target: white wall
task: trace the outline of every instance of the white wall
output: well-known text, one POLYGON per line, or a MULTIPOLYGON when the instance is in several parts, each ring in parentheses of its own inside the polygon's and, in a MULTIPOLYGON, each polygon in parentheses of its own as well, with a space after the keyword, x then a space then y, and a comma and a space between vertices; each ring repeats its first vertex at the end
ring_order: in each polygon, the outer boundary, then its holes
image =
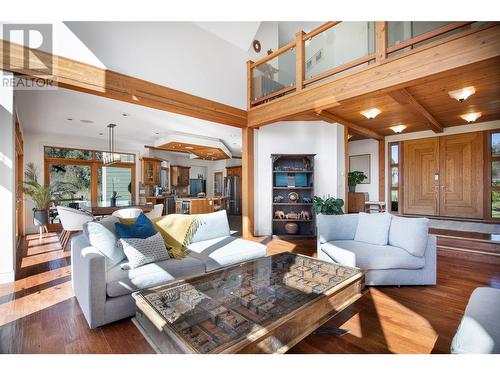
POLYGON ((272 169, 271 154, 316 154, 315 161, 315 171, 314 175, 315 187, 314 194, 319 196, 328 195, 339 197, 344 197, 343 186, 340 192, 337 187, 344 185, 338 183, 338 178, 343 179, 344 165, 343 158, 339 159, 338 150, 344 138, 338 136, 343 133, 343 128, 335 124, 330 124, 322 121, 308 122, 280 122, 263 127, 255 131, 255 175, 254 179, 255 197, 255 235, 270 235, 272 231, 272 169))
MULTIPOLYGON (((15 279, 16 256, 15 225, 15 129, 14 108, 13 89, 4 84, 0 85, 0 240, 1 244, 0 249, 0 283, 11 282, 15 279)), ((4 82, 3 79, 12 79, 12 74, 0 70, 0 82, 4 82)))
POLYGON ((369 199, 377 201, 379 198, 379 158, 378 141, 371 139, 365 139, 367 140, 352 141, 348 143, 348 156, 367 154, 370 154, 370 184, 358 184, 356 187, 356 192, 367 192, 369 195, 369 199))
MULTIPOLYGON (((24 139, 24 163, 33 162, 38 169, 40 181, 44 182, 44 146, 58 146, 63 147, 101 150, 105 151, 108 147, 106 139, 91 138, 76 134, 71 137, 45 132, 38 133, 25 131, 23 135, 24 139)), ((124 152, 136 154, 136 192, 138 191, 141 172, 140 156, 144 153, 144 148, 142 144, 127 143, 119 142, 116 146, 116 152, 124 152)), ((32 221, 32 211, 33 205, 31 201, 26 200, 24 216, 26 233, 32 233, 37 230, 32 221)), ((136 194, 136 199, 138 198, 138 194, 136 194)))

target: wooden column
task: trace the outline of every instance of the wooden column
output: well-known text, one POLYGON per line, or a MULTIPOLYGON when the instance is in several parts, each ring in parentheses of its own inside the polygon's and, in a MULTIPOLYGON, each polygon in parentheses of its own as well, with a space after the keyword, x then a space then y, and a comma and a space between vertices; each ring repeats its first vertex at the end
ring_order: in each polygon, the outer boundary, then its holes
POLYGON ((349 169, 348 148, 349 131, 348 127, 344 126, 344 157, 345 171, 344 175, 345 183, 345 189, 344 208, 344 212, 348 214, 348 177, 349 169))
POLYGON ((375 21, 375 43, 376 61, 378 62, 386 59, 387 55, 387 21, 375 21))
POLYGON ((246 238, 253 237, 254 233, 254 129, 248 127, 242 129, 242 229, 243 237, 246 238))
POLYGON ((304 74, 305 68, 305 51, 303 38, 304 34, 303 30, 296 33, 296 91, 299 91, 303 89, 304 74))
POLYGON ((385 140, 379 140, 379 201, 385 201, 385 140))
POLYGON ((251 107, 252 98, 253 90, 252 86, 253 82, 252 75, 252 67, 253 61, 249 60, 246 64, 247 64, 247 109, 250 109, 251 107))

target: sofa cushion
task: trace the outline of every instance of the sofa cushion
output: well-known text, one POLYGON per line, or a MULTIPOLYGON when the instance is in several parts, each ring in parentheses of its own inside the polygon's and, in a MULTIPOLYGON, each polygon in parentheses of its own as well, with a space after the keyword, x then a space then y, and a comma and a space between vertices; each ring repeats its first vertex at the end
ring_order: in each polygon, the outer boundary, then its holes
POLYGON ((133 224, 122 224, 120 221, 115 224, 116 233, 119 238, 140 238, 144 239, 156 235, 157 231, 150 220, 142 212, 137 218, 133 224))
POLYGON ((358 223, 354 240, 376 245, 388 245, 389 230, 391 223, 392 215, 385 213, 374 213, 376 214, 359 213, 358 223))
POLYGON ((206 267, 206 272, 208 272, 221 268, 258 258, 266 256, 267 251, 266 246, 256 242, 241 239, 229 236, 225 236, 217 238, 189 244, 188 248, 190 256, 195 257, 204 263, 206 267))
POLYGON ((475 289, 470 298, 461 322, 451 344, 451 352, 458 354, 472 353, 481 354, 500 354, 500 289, 485 287, 481 287, 475 289))
POLYGON ((429 220, 426 218, 408 218, 393 216, 389 232, 389 237, 388 244, 394 246, 399 247, 404 249, 414 256, 422 256, 424 255, 427 243, 428 231, 428 226, 429 220))
POLYGON ((356 233, 358 222, 358 214, 334 215, 327 215, 321 214, 317 215, 318 229, 320 243, 336 240, 353 240, 356 233))
POLYGON ((98 222, 88 222, 83 225, 83 234, 89 244, 94 247, 106 257, 106 265, 108 269, 121 262, 125 257, 122 247, 115 232, 115 224, 119 222, 118 218, 113 216, 109 216, 98 222))
POLYGON ((226 211, 222 210, 213 213, 196 215, 196 218, 198 226, 196 231, 191 240, 191 242, 199 242, 217 238, 231 235, 226 211))
POLYGON ((422 257, 415 257, 403 249, 388 245, 383 246, 370 244, 353 240, 342 240, 338 241, 331 241, 321 245, 321 250, 337 263, 348 266, 370 270, 393 269, 420 269, 424 267, 426 260, 422 257))
POLYGON ((156 234, 145 239, 139 238, 125 238, 120 240, 124 252, 128 260, 129 269, 133 269, 146 264, 162 261, 170 258, 165 245, 163 238, 160 233, 156 233, 156 234))
POLYGON ((205 272, 204 264, 199 260, 189 256, 182 259, 170 259, 155 263, 144 265, 134 269, 126 270, 122 270, 119 263, 108 271, 106 277, 106 292, 109 297, 116 297, 129 294, 135 291, 160 285, 178 279, 184 279, 199 275, 205 272))

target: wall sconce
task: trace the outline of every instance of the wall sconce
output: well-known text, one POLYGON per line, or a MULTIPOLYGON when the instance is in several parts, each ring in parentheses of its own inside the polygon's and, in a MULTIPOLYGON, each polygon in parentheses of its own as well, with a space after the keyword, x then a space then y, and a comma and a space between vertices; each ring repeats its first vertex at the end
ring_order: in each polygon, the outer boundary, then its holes
POLYGON ((368 119, 374 119, 377 115, 381 113, 381 112, 379 109, 375 108, 371 108, 371 109, 359 112, 368 119))
POLYGON ((475 88, 472 86, 468 87, 466 87, 461 89, 448 92, 449 96, 454 99, 455 99, 460 102, 464 102, 467 98, 475 93, 475 88))
POLYGON ((396 133, 400 133, 408 127, 404 125, 400 125, 391 127, 389 128, 392 130, 396 133))
POLYGON ((469 123, 472 122, 476 121, 480 116, 481 118, 482 113, 480 112, 474 112, 472 113, 464 114, 460 116, 463 119, 469 123))

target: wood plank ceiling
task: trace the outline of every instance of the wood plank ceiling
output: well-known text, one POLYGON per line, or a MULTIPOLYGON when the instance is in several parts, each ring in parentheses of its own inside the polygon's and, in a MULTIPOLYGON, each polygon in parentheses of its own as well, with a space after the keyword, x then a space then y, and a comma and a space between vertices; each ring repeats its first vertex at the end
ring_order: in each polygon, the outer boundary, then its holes
POLYGON ((173 152, 177 152, 191 154, 195 155, 198 159, 207 160, 222 160, 231 158, 221 149, 216 147, 212 147, 192 144, 179 142, 170 142, 156 147, 148 146, 145 147, 155 149, 173 152))
MULTIPOLYGON (((325 110, 344 121, 374 131, 383 136, 393 135, 394 131, 389 128, 400 124, 407 126, 403 133, 431 130, 439 132, 438 126, 447 127, 463 125, 468 123, 459 116, 471 112, 482 112, 481 116, 476 122, 492 121, 500 119, 500 56, 434 75, 405 88, 402 95, 401 90, 376 92, 343 101, 332 107, 325 110), (460 89, 469 86, 474 86, 476 92, 462 103, 449 97, 448 91, 460 89), (375 119, 367 119, 360 112, 371 108, 377 108, 382 111, 375 119), (410 96, 417 105, 405 103, 405 96, 410 96)), ((288 120, 318 120, 317 113, 309 112, 288 118, 288 120)), ((367 134, 363 134, 350 128, 351 140, 355 140, 368 138, 367 134)))

